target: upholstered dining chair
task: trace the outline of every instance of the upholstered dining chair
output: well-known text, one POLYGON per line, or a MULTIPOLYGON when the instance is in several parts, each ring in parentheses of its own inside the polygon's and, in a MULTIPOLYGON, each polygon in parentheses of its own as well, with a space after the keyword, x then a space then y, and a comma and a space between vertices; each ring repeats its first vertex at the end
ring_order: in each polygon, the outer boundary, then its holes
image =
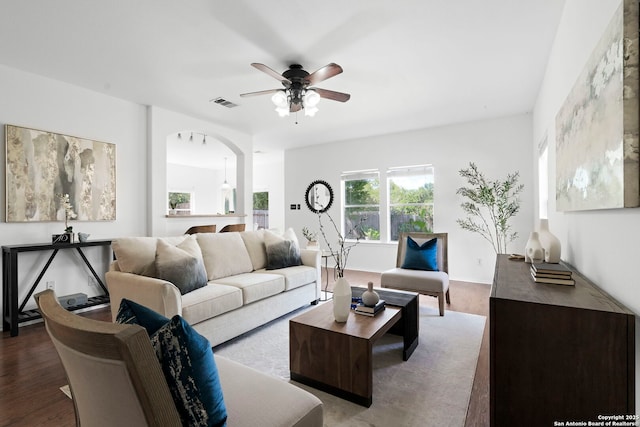
POLYGON ((216 231, 216 225, 214 224, 212 225, 207 225, 193 226, 188 229, 185 233, 186 234, 207 233, 215 233, 216 231))
POLYGON ((448 233, 442 233, 404 232, 399 235, 396 262, 396 268, 383 272, 381 276, 381 287, 399 289, 437 297, 439 305, 439 313, 442 317, 445 312, 445 302, 450 305, 448 266, 448 233))
POLYGON ((46 329, 58 353, 67 376, 75 410, 77 426, 113 426, 120 425, 143 426, 182 426, 181 421, 164 376, 145 329, 137 325, 125 325, 99 321, 76 315, 62 308, 52 290, 46 290, 35 295, 36 303, 45 322, 46 329))
POLYGON ((246 224, 228 224, 223 227, 220 231, 221 232, 238 232, 245 231, 246 224))

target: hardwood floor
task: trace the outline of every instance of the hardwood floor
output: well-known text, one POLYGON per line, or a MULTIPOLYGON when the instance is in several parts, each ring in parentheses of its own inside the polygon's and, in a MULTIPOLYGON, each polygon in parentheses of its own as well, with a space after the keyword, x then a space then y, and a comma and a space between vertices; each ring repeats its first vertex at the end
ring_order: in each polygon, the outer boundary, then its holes
MULTIPOLYGON (((59 427, 76 425, 72 401, 63 394, 59 388, 67 383, 62 366, 42 323, 20 327, 19 337, 10 337, 8 330, 4 332, 0 341, 0 426, 52 426, 59 427)), ((488 336, 488 306, 490 289, 490 285, 452 281, 450 285, 451 305, 445 309, 487 316, 487 321, 480 351, 465 427, 480 427, 489 426, 489 357, 488 336)), ((352 285, 365 287, 369 280, 379 284, 379 274, 347 270, 345 275, 352 285)), ((110 321, 110 309, 106 307, 81 314, 98 320, 110 321)), ((437 307, 437 299, 420 295, 420 304, 437 307)), ((329 289, 331 289, 333 280, 329 280, 329 289)), ((325 277, 323 272, 323 290, 325 285, 325 277)))

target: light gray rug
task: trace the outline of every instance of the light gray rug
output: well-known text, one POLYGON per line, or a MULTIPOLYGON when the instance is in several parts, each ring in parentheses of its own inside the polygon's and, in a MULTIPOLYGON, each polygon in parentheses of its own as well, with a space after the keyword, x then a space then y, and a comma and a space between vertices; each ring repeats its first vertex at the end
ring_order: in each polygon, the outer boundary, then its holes
POLYGON ((213 352, 266 373, 285 379, 319 397, 323 401, 325 426, 367 426, 371 427, 424 426, 464 426, 473 381, 486 317, 449 311, 443 317, 439 317, 437 308, 420 306, 420 343, 408 362, 402 361, 402 337, 386 334, 376 344, 374 350, 373 405, 367 408, 290 380, 289 371, 288 320, 303 311, 298 311, 251 332, 229 343, 216 347, 213 352))

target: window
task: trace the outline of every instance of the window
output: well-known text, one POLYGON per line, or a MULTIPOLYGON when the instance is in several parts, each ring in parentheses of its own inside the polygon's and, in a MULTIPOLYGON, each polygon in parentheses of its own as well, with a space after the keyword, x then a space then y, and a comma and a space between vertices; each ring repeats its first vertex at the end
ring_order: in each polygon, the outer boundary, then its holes
POLYGON ((397 241, 401 232, 413 231, 424 232, 433 232, 433 208, 434 180, 433 167, 429 165, 418 166, 392 168, 387 171, 388 211, 390 241, 397 241))
POLYGON ((170 214, 186 215, 190 214, 192 205, 192 194, 188 192, 168 192, 168 202, 170 211, 170 214))
POLYGON ((343 198, 344 204, 343 227, 345 239, 350 239, 363 238, 369 240, 380 240, 380 208, 379 175, 377 171, 363 171, 359 172, 342 173, 343 198))
POLYGON ((265 229, 269 228, 269 212, 268 208, 269 202, 269 193, 265 191, 266 192, 253 192, 253 220, 254 224, 257 224, 257 229, 265 229))

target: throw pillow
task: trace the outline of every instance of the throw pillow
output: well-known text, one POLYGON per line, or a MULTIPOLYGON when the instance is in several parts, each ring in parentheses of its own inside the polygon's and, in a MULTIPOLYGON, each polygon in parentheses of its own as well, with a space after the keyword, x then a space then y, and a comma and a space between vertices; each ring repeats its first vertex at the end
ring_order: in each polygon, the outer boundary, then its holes
POLYGON ((401 268, 418 270, 435 271, 439 271, 437 260, 437 239, 431 239, 420 245, 408 235, 404 261, 401 268))
POLYGON ((216 364, 210 344, 207 339, 198 334, 183 318, 177 315, 170 320, 152 310, 123 298, 116 320, 119 323, 138 323, 149 332, 152 345, 158 358, 183 425, 196 426, 226 426, 227 413, 216 364))
POLYGON ((192 235, 177 246, 173 246, 162 239, 158 239, 155 260, 156 277, 173 283, 180 291, 182 295, 207 285, 207 276, 199 247, 192 235))
POLYGON ((145 306, 139 304, 125 298, 122 298, 116 317, 116 323, 123 324, 134 324, 139 325, 145 328, 150 336, 167 323, 169 319, 154 311, 145 306))
POLYGON ((197 242, 201 249, 205 264, 205 267, 209 280, 213 280, 221 278, 249 272, 253 271, 253 267, 252 262, 244 242, 239 232, 228 232, 226 233, 200 233, 196 235, 197 242))
POLYGON ((271 270, 294 266, 302 265, 299 246, 297 238, 293 229, 289 228, 282 236, 266 229, 264 236, 266 248, 267 262, 266 270, 271 270))

